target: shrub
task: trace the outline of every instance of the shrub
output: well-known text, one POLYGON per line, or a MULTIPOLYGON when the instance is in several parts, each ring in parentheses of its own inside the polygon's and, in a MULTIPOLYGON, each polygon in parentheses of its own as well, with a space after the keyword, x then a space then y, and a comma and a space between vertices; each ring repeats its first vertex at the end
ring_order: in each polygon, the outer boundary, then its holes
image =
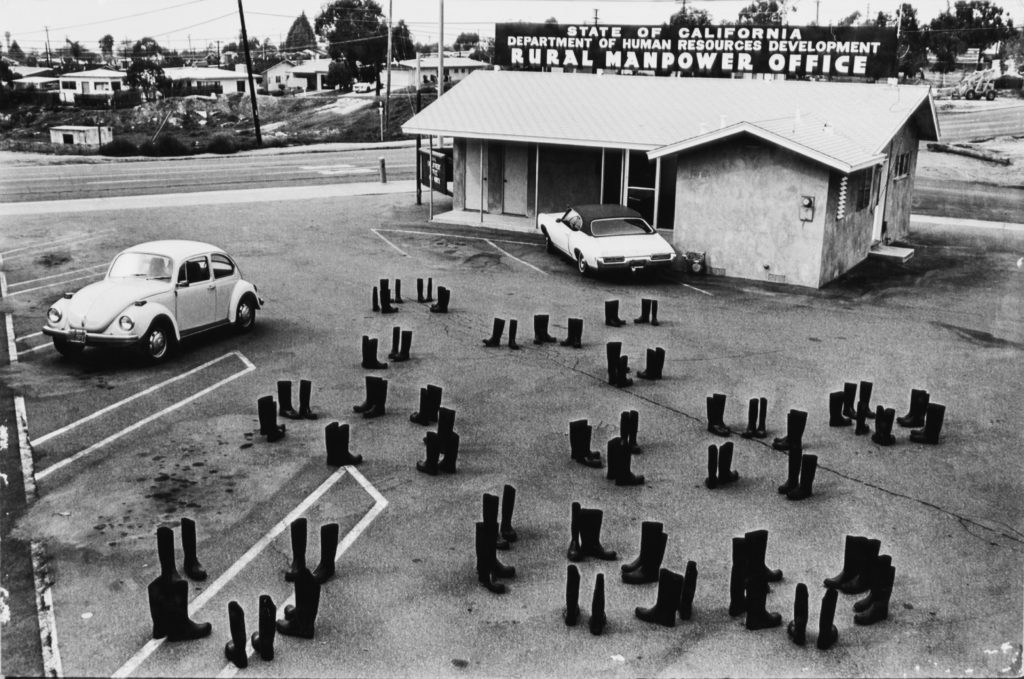
POLYGON ((110 142, 101 146, 99 150, 101 155, 117 157, 122 157, 138 155, 139 151, 138 147, 129 140, 121 138, 115 138, 110 142))
POLYGON ((206 148, 206 152, 210 153, 225 154, 231 154, 238 151, 238 146, 235 141, 231 136, 223 134, 217 134, 211 138, 206 148))
POLYGON ((143 155, 153 157, 163 157, 191 155, 191 151, 187 145, 176 137, 170 136, 160 136, 155 143, 148 140, 139 146, 139 152, 143 155))

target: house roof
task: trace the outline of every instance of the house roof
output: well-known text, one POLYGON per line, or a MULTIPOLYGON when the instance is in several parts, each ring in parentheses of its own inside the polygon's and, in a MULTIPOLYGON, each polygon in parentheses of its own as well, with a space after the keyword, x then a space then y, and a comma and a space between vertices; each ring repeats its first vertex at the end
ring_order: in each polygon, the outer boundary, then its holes
POLYGON ((326 73, 330 65, 335 60, 329 59, 313 59, 294 66, 292 73, 301 74, 326 73))
POLYGON ((59 81, 59 78, 55 77, 37 76, 26 76, 12 81, 12 84, 30 85, 40 85, 44 84, 55 83, 59 81))
POLYGON ((64 74, 60 76, 60 80, 101 79, 106 80, 121 79, 126 78, 127 74, 113 69, 103 68, 64 74))
MULTIPOLYGON (((443 60, 443 64, 445 68, 490 69, 491 65, 485 62, 465 57, 445 56, 443 60)), ((438 57, 435 55, 420 58, 419 63, 420 70, 431 69, 437 69, 438 65, 438 57)), ((417 66, 417 59, 407 59, 398 62, 399 67, 415 69, 417 66)))
POLYGON ((20 66, 21 65, 11 67, 11 71, 15 74, 25 77, 47 75, 52 75, 52 68, 42 67, 20 66))
POLYGON ((248 77, 246 71, 231 71, 210 67, 205 68, 201 67, 171 67, 164 69, 164 75, 172 81, 181 80, 244 80, 248 77))
POLYGON ((915 118, 924 139, 937 140, 938 125, 928 88, 854 83, 653 77, 479 70, 469 76, 402 126, 405 133, 646 151, 651 158, 684 151, 736 134, 752 134, 846 173, 881 161, 886 145, 908 119, 915 118))

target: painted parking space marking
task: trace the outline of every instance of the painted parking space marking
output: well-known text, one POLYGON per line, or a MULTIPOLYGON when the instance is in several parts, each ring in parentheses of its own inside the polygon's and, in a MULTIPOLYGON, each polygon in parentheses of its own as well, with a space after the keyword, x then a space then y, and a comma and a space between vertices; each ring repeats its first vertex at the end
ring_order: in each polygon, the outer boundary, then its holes
POLYGON ((432 232, 408 229, 384 228, 377 228, 381 231, 419 235, 452 238, 458 238, 470 240, 481 240, 491 242, 496 242, 540 247, 544 244, 527 241, 512 240, 495 238, 489 238, 478 236, 465 235, 452 233, 432 232))
POLYGON ((57 281, 42 285, 13 292, 9 296, 13 297, 13 296, 50 288, 74 281, 104 276, 102 272, 95 272, 57 281))
POLYGON ((704 290, 700 289, 688 284, 683 283, 682 286, 696 291, 706 295, 709 296, 713 296, 713 294, 704 290))
POLYGON ((13 315, 10 313, 4 313, 5 323, 5 329, 8 348, 7 346, 9 361, 10 364, 15 364, 18 360, 18 352, 16 347, 16 343, 13 325, 13 315))
POLYGON ((113 231, 109 229, 98 232, 92 234, 59 238, 16 248, 0 253, 4 260, 12 259, 25 256, 33 256, 36 252, 25 252, 28 250, 34 250, 50 248, 56 246, 61 246, 72 245, 89 240, 99 238, 113 231))
MULTIPOLYGON (((375 503, 339 544, 336 562, 365 529, 388 504, 387 500, 353 467, 342 467, 335 472, 297 506, 276 524, 205 590, 190 603, 189 610, 190 614, 196 613, 208 603, 269 545, 316 502, 346 474, 350 473, 373 498, 375 503)), ((145 660, 163 644, 165 638, 149 640, 141 649, 117 670, 113 673, 112 677, 127 677, 137 670, 145 660)), ((282 606, 294 601, 294 593, 282 606)))
MULTIPOLYGON (((43 281, 59 278, 74 274, 90 272, 85 276, 96 275, 98 269, 106 269, 110 264, 101 264, 93 266, 70 270, 33 279, 15 282, 8 285, 9 290, 20 286, 29 285, 43 281)), ((44 287, 59 284, 59 282, 43 286, 44 287)))
MULTIPOLYGON (((236 356, 246 367, 201 390, 106 437, 100 441, 36 473, 36 479, 40 480, 118 439, 192 402, 230 382, 254 370, 256 366, 238 351, 234 351, 202 367, 207 367, 211 364, 229 356, 236 356)), ((77 426, 124 403, 118 403, 73 424, 77 426)), ((53 438, 58 432, 63 434, 67 427, 40 438, 36 444, 53 438)), ((156 387, 164 386, 185 376, 181 375, 166 381, 156 387)), ((131 400, 151 391, 155 388, 151 388, 126 400, 131 400)))
POLYGON ((0 298, 3 298, 7 296, 7 286, 6 275, 4 271, 0 271, 0 298))
POLYGON ((409 255, 404 251, 397 246, 392 242, 382 235, 381 235, 377 229, 371 229, 371 231, 403 256, 408 257, 409 255))
POLYGON ((492 241, 488 239, 484 240, 502 254, 531 268, 544 275, 548 275, 548 273, 526 261, 512 255, 497 245, 492 241))

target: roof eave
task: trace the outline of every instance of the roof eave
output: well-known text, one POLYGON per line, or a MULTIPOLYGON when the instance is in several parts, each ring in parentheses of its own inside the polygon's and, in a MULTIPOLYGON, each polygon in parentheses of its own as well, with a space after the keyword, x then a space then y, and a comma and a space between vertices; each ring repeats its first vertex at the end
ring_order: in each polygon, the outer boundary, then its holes
POLYGON ((607 141, 599 141, 584 139, 553 138, 527 135, 497 134, 481 132, 469 132, 444 128, 403 125, 402 130, 403 134, 419 134, 423 135, 510 142, 517 143, 532 143, 551 146, 568 146, 594 148, 607 148, 624 149, 647 152, 659 148, 655 145, 625 142, 607 141))

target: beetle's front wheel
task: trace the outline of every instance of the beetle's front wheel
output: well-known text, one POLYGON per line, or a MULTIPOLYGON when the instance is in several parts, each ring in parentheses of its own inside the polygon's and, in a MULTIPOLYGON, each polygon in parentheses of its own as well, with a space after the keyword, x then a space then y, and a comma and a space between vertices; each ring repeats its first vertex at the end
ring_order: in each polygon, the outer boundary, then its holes
POLYGON ((144 357, 149 361, 153 363, 157 363, 161 362, 167 358, 171 352, 174 340, 173 335, 165 323, 157 323, 153 324, 145 334, 139 343, 139 348, 144 357))

